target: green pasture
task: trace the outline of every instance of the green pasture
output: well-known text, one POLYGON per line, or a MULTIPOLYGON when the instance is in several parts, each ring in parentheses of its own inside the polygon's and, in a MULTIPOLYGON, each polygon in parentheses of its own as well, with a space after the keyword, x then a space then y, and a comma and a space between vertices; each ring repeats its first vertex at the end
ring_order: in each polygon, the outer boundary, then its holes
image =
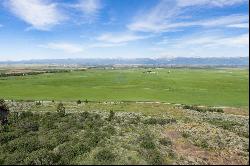
POLYGON ((36 75, 9 77, 4 77, 0 78, 0 98, 20 100, 49 100, 74 101, 78 100, 103 101, 158 101, 171 103, 190 104, 217 106, 225 106, 248 107, 249 92, 249 71, 246 69, 139 69, 134 68, 130 69, 89 69, 85 71, 75 71, 68 73, 55 73, 36 75), (153 71, 150 73, 144 72, 149 70, 153 71))

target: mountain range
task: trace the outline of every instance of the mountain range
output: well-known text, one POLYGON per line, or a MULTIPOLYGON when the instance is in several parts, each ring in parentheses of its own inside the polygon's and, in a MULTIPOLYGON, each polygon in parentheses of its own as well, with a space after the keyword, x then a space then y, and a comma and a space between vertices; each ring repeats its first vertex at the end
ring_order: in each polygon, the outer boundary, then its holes
POLYGON ((220 58, 192 58, 182 57, 178 57, 176 58, 146 58, 124 59, 49 59, 33 60, 11 61, 0 61, 0 64, 10 65, 19 64, 38 64, 43 65, 41 64, 52 65, 75 65, 96 66, 118 65, 131 65, 148 66, 146 65, 153 66, 249 66, 249 57, 242 57, 220 58))

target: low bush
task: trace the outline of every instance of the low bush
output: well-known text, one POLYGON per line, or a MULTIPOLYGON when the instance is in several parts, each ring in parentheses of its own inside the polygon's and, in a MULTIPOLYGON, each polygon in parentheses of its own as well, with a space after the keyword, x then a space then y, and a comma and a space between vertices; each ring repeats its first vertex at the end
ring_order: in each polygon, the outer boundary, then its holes
POLYGON ((165 137, 163 138, 162 138, 159 140, 160 144, 165 145, 163 146, 171 147, 172 146, 172 142, 169 138, 165 137))
POLYGON ((162 154, 160 152, 156 151, 152 151, 150 154, 150 164, 155 165, 164 165, 164 158, 162 154))
POLYGON ((81 104, 83 102, 81 100, 77 100, 77 104, 81 104))
POLYGON ((110 163, 114 162, 114 161, 116 157, 116 155, 108 148, 104 148, 97 152, 96 156, 95 154, 95 159, 98 161, 102 163, 110 163))
POLYGON ((43 104, 39 101, 34 103, 37 105, 35 106, 39 106, 43 104))
POLYGON ((112 110, 110 110, 109 117, 106 119, 109 121, 113 120, 115 115, 115 112, 112 110))
POLYGON ((58 113, 61 117, 65 116, 65 108, 63 104, 64 103, 59 103, 57 107, 57 111, 58 113))
POLYGON ((198 139, 200 140, 195 140, 194 144, 197 146, 201 147, 201 148, 205 149, 209 148, 209 146, 206 140, 202 139, 198 139))
POLYGON ((203 107, 191 105, 185 105, 181 108, 186 109, 192 110, 205 113, 206 112, 213 112, 224 113, 224 110, 221 108, 207 107, 203 107))
POLYGON ((141 143, 140 146, 145 149, 155 149, 156 147, 156 145, 151 134, 147 133, 145 133, 145 134, 141 136, 140 141, 141 139, 141 143))
POLYGON ((185 138, 191 137, 190 136, 190 134, 186 133, 185 131, 183 134, 182 132, 182 137, 185 138))
POLYGON ((55 154, 50 151, 49 151, 46 149, 40 149, 36 151, 34 151, 27 156, 24 160, 24 164, 27 165, 51 165, 56 164, 59 159, 59 157, 55 155, 55 154))
POLYGON ((27 121, 25 121, 19 125, 19 128, 26 132, 34 131, 34 132, 39 130, 39 123, 37 122, 27 121))
POLYGON ((151 118, 144 120, 143 124, 144 122, 144 124, 157 125, 155 124, 161 125, 165 125, 170 123, 174 123, 177 121, 174 119, 168 119, 154 118, 151 118))
POLYGON ((219 118, 217 119, 209 119, 208 122, 213 125, 220 127, 226 130, 231 130, 231 131, 233 130, 235 126, 243 126, 243 125, 237 122, 225 120, 219 118))

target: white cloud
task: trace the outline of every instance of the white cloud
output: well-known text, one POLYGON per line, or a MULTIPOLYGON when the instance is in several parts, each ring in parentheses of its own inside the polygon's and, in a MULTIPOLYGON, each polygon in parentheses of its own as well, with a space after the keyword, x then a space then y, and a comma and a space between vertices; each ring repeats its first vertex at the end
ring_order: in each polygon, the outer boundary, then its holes
POLYGON ((249 23, 241 23, 237 24, 232 24, 227 26, 227 27, 236 28, 244 28, 249 29, 249 23))
POLYGON ((73 54, 80 53, 89 49, 96 48, 104 48, 119 47, 124 46, 127 44, 125 43, 105 43, 97 42, 93 43, 79 44, 67 42, 51 42, 47 44, 38 45, 39 47, 54 50, 61 51, 65 53, 73 54))
POLYGON ((45 45, 38 45, 41 47, 55 50, 59 50, 64 52, 73 54, 75 53, 79 53, 83 51, 84 51, 83 47, 77 44, 75 44, 64 42, 51 42, 53 43, 49 43, 45 45))
POLYGON ((249 16, 247 15, 228 15, 230 16, 225 16, 212 19, 194 21, 184 22, 174 22, 171 20, 161 20, 161 23, 147 22, 137 22, 132 24, 128 26, 130 30, 148 32, 157 32, 174 31, 178 29, 179 28, 195 26, 208 27, 222 27, 241 28, 248 28, 249 16))
POLYGON ((245 46, 249 46, 249 34, 243 34, 245 35, 236 36, 238 37, 225 38, 225 39, 220 41, 221 44, 226 43, 229 45, 234 46, 240 46, 238 47, 245 46))
POLYGON ((219 18, 213 19, 197 22, 197 25, 206 26, 230 26, 232 24, 238 24, 245 23, 245 25, 248 21, 249 23, 249 16, 247 15, 231 15, 227 16, 224 16, 219 18))
POLYGON ((225 36, 218 34, 212 34, 204 32, 205 33, 199 33, 176 39, 168 39, 166 42, 165 38, 162 43, 157 45, 156 50, 154 46, 149 50, 153 50, 158 53, 159 56, 176 57, 234 57, 247 56, 249 49, 249 33, 233 36, 227 37, 229 36, 225 36))
POLYGON ((211 36, 205 37, 203 36, 195 38, 194 37, 187 39, 185 39, 179 43, 178 44, 179 47, 193 47, 191 46, 200 47, 218 47, 216 48, 223 47, 239 47, 248 46, 249 44, 249 34, 245 34, 243 35, 231 37, 215 36, 211 36))
MULTIPOLYGON (((235 36, 230 36, 230 37, 217 34, 211 34, 204 32, 204 34, 200 33, 177 39, 168 40, 167 45, 178 48, 197 47, 197 48, 206 47, 219 47, 223 46, 232 47, 244 47, 249 45, 249 33, 235 36)), ((166 42, 164 38, 163 40, 165 43, 163 42, 162 45, 165 45, 166 42)))
POLYGON ((166 27, 169 21, 169 19, 176 17, 179 13, 179 11, 174 1, 166 1, 162 0, 162 1, 149 11, 145 11, 135 17, 134 22, 133 22, 127 26, 130 30, 136 31, 151 32, 159 32, 164 31, 168 28, 166 27))
POLYGON ((13 13, 18 17, 24 21, 32 26, 32 28, 40 30, 48 30, 52 27, 58 24, 66 18, 58 9, 56 4, 54 3, 49 3, 49 1, 45 0, 11 0, 7 1, 7 6, 10 10, 13 13))
POLYGON ((177 1, 178 5, 178 6, 182 7, 193 6, 201 6, 199 5, 214 6, 218 7, 231 6, 236 4, 245 3, 243 2, 248 2, 248 0, 179 0, 177 1))
POLYGON ((144 11, 143 13, 136 16, 133 22, 128 25, 127 24, 127 28, 133 31, 152 32, 159 32, 174 31, 184 27, 196 26, 207 27, 216 27, 221 26, 225 27, 242 28, 247 27, 245 26, 249 21, 249 16, 246 14, 237 14, 219 17, 211 19, 195 20, 191 20, 185 19, 185 21, 175 21, 179 19, 177 18, 182 18, 183 16, 188 18, 185 12, 185 9, 190 6, 199 5, 214 4, 216 7, 216 4, 227 5, 233 5, 240 2, 240 0, 225 1, 221 0, 196 0, 192 1, 187 0, 171 1, 167 0, 163 0, 154 7, 148 11, 144 11), (183 4, 182 6, 179 4, 183 4), (237 25, 239 26, 232 26, 237 25))
POLYGON ((246 24, 248 24, 249 20, 249 16, 247 15, 236 14, 238 15, 234 15, 224 16, 216 18, 204 20, 195 21, 185 22, 175 23, 171 23, 165 26, 165 29, 177 28, 194 26, 209 27, 224 27, 241 28, 247 28, 246 24))
POLYGON ((83 15, 80 17, 83 17, 85 22, 89 22, 90 23, 96 20, 101 9, 102 9, 102 5, 100 0, 78 0, 78 3, 70 5, 68 6, 75 9, 81 12, 82 12, 83 15))
POLYGON ((78 8, 82 10, 84 13, 89 14, 93 14, 97 13, 100 8, 101 10, 101 4, 99 0, 81 0, 79 4, 78 3, 78 8))
POLYGON ((110 34, 104 34, 96 38, 99 41, 113 43, 124 43, 128 42, 133 41, 144 39, 151 37, 152 36, 141 36, 133 34, 127 33, 129 34, 124 33, 126 34, 114 34, 108 33, 110 34))
POLYGON ((95 44, 91 44, 86 48, 103 48, 118 47, 124 46, 127 44, 125 43, 93 43, 95 44))

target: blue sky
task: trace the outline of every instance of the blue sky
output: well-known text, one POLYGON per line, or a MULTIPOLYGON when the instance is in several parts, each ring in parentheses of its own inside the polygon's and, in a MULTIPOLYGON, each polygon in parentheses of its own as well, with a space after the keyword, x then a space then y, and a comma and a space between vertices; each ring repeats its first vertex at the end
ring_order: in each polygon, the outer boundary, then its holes
POLYGON ((176 57, 241 57, 248 56, 249 52, 249 15, 248 0, 0 0, 0 61, 7 60, 42 59, 69 58, 154 58, 165 57, 169 58, 176 57))

